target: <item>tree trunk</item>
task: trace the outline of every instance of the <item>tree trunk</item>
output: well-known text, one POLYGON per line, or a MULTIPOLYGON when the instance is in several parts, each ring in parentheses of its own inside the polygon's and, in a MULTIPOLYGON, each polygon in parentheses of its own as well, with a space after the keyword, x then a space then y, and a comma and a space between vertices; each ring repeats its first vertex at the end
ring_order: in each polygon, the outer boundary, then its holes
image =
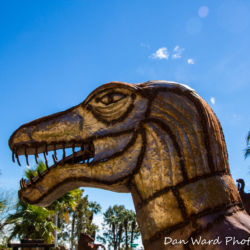
POLYGON ((113 239, 114 250, 116 250, 116 243, 115 230, 115 223, 113 223, 112 227, 114 228, 112 228, 114 239, 113 237, 114 241, 113 239))
POLYGON ((135 221, 133 221, 131 226, 132 230, 131 235, 131 245, 133 242, 133 238, 135 226, 135 221))
POLYGON ((119 236, 118 241, 118 250, 120 250, 120 246, 122 234, 122 224, 120 224, 118 234, 118 238, 119 236))
POLYGON ((72 223, 71 238, 71 250, 73 250, 74 236, 75 221, 76 217, 75 213, 73 213, 72 223))
POLYGON ((124 249, 128 250, 128 237, 127 232, 128 222, 126 218, 124 221, 125 233, 126 239, 125 240, 126 248, 124 249))
MULTIPOLYGON (((57 241, 57 237, 58 239, 57 234, 57 230, 55 230, 54 235, 54 240, 55 246, 56 248, 58 244, 57 241)), ((58 215, 56 212, 55 217, 55 225, 57 228, 58 224, 58 215)))

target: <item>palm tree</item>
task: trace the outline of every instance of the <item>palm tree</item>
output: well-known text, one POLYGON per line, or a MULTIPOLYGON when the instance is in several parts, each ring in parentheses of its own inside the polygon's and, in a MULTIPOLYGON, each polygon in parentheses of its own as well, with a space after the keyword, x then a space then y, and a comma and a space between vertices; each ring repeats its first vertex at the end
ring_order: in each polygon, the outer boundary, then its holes
POLYGON ((52 218, 53 212, 46 209, 47 208, 33 206, 23 202, 23 201, 19 200, 16 207, 16 211, 14 214, 10 214, 6 219, 6 223, 13 226, 11 230, 11 233, 8 239, 9 242, 13 237, 24 238, 39 239, 44 238, 47 243, 51 243, 54 237, 52 233, 56 230, 60 230, 53 224, 52 218))
MULTIPOLYGON (((65 228, 65 224, 69 224, 69 216, 72 211, 76 205, 76 197, 82 194, 80 189, 76 189, 65 194, 56 200, 50 205, 46 208, 49 210, 53 212, 54 214, 55 225, 61 229, 65 228)), ((28 167, 24 170, 24 174, 29 180, 34 177, 38 175, 38 171, 41 173, 47 169, 45 164, 43 161, 39 161, 39 164, 32 168, 28 167)), ((62 230, 61 231, 61 235, 60 233, 59 237, 64 239, 65 240, 68 235, 69 238, 69 235, 65 234, 63 234, 62 230)), ((55 237, 55 241, 57 238, 57 231, 54 232, 55 237)))
POLYGON ((250 155, 250 130, 249 132, 246 139, 247 144, 247 148, 245 150, 245 158, 249 157, 250 155))
MULTIPOLYGON (((53 202, 48 208, 49 209, 55 212, 55 220, 56 222, 58 218, 58 223, 59 224, 55 225, 59 227, 59 229, 63 229, 65 225, 65 224, 69 224, 70 220, 69 221, 70 214, 74 209, 77 204, 77 198, 81 193, 82 192, 80 189, 76 189, 65 194, 53 202)), ((63 232, 62 231, 58 238, 63 238, 64 240, 69 237, 69 234, 67 233, 63 234, 63 232)), ((57 237, 56 232, 55 235, 57 237)))
POLYGON ((96 202, 89 202, 89 210, 91 211, 91 215, 89 219, 92 223, 93 219, 93 215, 96 214, 101 213, 101 210, 102 208, 100 204, 96 202))
POLYGON ((110 248, 111 246, 115 250, 119 250, 122 248, 121 244, 124 243, 123 247, 127 250, 129 247, 129 242, 133 243, 133 240, 138 238, 140 234, 140 230, 136 224, 136 214, 131 210, 127 210, 124 205, 117 205, 108 208, 104 214, 104 223, 102 223, 104 231, 103 237, 98 236, 97 238, 104 244, 108 243, 110 248))
POLYGON ((2 212, 5 207, 5 200, 0 200, 0 212, 2 212))
POLYGON ((89 202, 88 209, 90 212, 89 223, 88 232, 91 236, 91 237, 95 239, 96 230, 93 227, 94 224, 91 222, 93 222, 93 218, 94 214, 102 213, 101 212, 101 210, 102 208, 100 204, 96 202, 89 202), (92 228, 91 226, 92 224, 92 228))
POLYGON ((4 235, 4 229, 6 225, 6 219, 11 211, 13 211, 13 209, 15 209, 17 201, 16 192, 16 190, 9 190, 5 188, 0 187, 0 234, 1 236, 4 235))
MULTIPOLYGON (((1 215, 4 210, 6 206, 5 203, 7 201, 3 200, 0 200, 0 217, 1 215)), ((1 219, 0 222, 0 233, 2 233, 4 227, 4 223, 2 223, 1 219)))
POLYGON ((88 200, 88 196, 83 196, 84 190, 81 190, 81 194, 77 196, 76 203, 77 203, 71 214, 72 218, 71 235, 71 249, 73 249, 73 245, 77 245, 77 237, 79 240, 80 233, 84 232, 89 234, 94 237, 95 232, 100 230, 99 229, 97 225, 96 225, 92 222, 93 218, 93 213, 97 214, 95 213, 101 212, 101 205, 95 202, 89 202, 88 200))
MULTIPOLYGON (((5 203, 7 201, 3 200, 0 200, 0 217, 6 206, 5 203)), ((0 234, 2 232, 4 225, 0 219, 0 234)))

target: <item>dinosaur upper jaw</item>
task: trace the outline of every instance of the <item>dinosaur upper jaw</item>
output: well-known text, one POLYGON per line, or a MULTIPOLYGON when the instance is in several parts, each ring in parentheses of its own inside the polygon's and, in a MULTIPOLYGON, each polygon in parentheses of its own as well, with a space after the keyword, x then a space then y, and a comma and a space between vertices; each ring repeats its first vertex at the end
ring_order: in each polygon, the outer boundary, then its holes
MULTIPOLYGON (((78 140, 58 141, 43 140, 39 142, 35 140, 36 134, 28 141, 22 141, 18 135, 21 132, 17 130, 10 145, 13 152, 13 160, 15 156, 19 164, 19 155, 25 154, 28 164, 28 156, 34 154, 37 161, 38 153, 43 152, 47 168, 44 172, 40 173, 35 177, 31 179, 27 184, 23 178, 20 182, 21 190, 19 190, 19 198, 27 203, 39 206, 47 206, 63 194, 74 189, 81 187, 94 187, 117 192, 129 192, 128 185, 128 180, 136 166, 137 159, 140 153, 142 140, 141 135, 136 129, 131 129, 121 133, 114 133, 107 135, 94 136, 78 140), (64 153, 62 159, 56 159, 56 149, 63 149, 71 147, 74 153, 67 156, 64 153), (49 168, 46 155, 48 151, 55 151, 53 156, 54 164, 49 168), (129 157, 122 155, 125 150, 129 157), (77 152, 76 147, 81 147, 77 152), (89 163, 90 158, 94 159, 89 163), (127 164, 120 164, 124 162, 127 164)), ((20 128, 22 129, 29 130, 31 126, 20 128)), ((37 128, 32 127, 34 132, 37 128)))
POLYGON ((37 155, 44 152, 44 157, 46 162, 48 161, 47 156, 49 152, 53 152, 52 159, 54 160, 54 164, 52 168, 58 164, 69 163, 78 163, 83 162, 90 159, 94 157, 94 151, 93 140, 77 142, 61 142, 52 144, 38 143, 30 144, 25 143, 14 145, 14 149, 12 151, 12 159, 15 163, 15 158, 20 166, 19 155, 24 155, 26 158, 27 165, 29 165, 29 156, 33 154, 37 163, 39 156, 37 155), (63 149, 63 158, 60 160, 58 159, 57 150, 63 149), (72 148, 72 154, 66 156, 65 149, 69 149, 67 148, 72 148), (80 150, 76 151, 76 148, 80 148, 80 150))
POLYGON ((115 148, 115 152, 107 148, 107 152, 104 154, 106 158, 101 158, 103 151, 98 146, 102 142, 101 139, 94 140, 92 144, 81 152, 81 150, 72 155, 65 157, 64 162, 62 159, 39 175, 32 179, 27 183, 22 179, 20 183, 21 185, 21 190, 19 190, 19 198, 24 201, 30 204, 40 206, 47 206, 52 203, 55 199, 59 198, 62 194, 80 187, 94 187, 117 192, 129 192, 128 185, 129 179, 136 168, 138 159, 142 149, 142 136, 137 129, 132 134, 132 131, 127 131, 127 133, 121 136, 115 136, 113 141, 124 141, 124 144, 119 143, 119 145, 115 148), (81 161, 82 157, 86 155, 94 158, 92 162, 88 163, 81 161), (110 152, 110 157, 106 154, 110 152))
MULTIPOLYGON (((102 139, 91 141, 78 151, 57 161, 56 162, 54 154, 53 158, 56 163, 49 168, 46 161, 47 169, 33 178, 28 182, 22 179, 20 182, 19 198, 27 203, 39 206, 47 206, 52 203, 55 199, 59 198, 62 194, 80 187, 96 187, 117 192, 129 192, 127 185, 129 175, 135 166, 136 159, 140 151, 141 137, 137 135, 136 137, 131 131, 126 134, 127 140, 125 140, 125 145, 120 145, 116 147, 116 151, 101 152, 98 146, 102 139), (125 157, 121 154, 125 146, 128 152, 135 152, 134 157, 126 161, 132 167, 130 171, 124 166, 118 167, 120 172, 114 175, 112 170, 121 163, 121 159, 125 157), (128 143, 134 140, 137 142, 130 147, 128 143), (112 159, 106 157, 109 152, 112 159), (94 158, 92 162, 88 162, 90 158, 94 158), (104 158, 99 158, 102 152, 104 158), (97 154, 95 156, 95 150, 97 154)), ((119 135, 113 139, 119 142, 119 135)), ((47 147, 48 150, 51 147, 47 147)))

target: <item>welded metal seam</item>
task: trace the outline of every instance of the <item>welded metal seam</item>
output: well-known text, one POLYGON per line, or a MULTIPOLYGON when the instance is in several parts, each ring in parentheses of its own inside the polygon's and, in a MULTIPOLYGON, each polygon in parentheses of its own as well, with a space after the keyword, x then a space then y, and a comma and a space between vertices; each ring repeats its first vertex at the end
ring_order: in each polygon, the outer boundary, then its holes
POLYGON ((155 90, 144 90, 143 95, 145 97, 148 99, 147 109, 145 113, 145 118, 147 119, 149 116, 151 112, 151 108, 152 104, 158 93, 158 89, 153 89, 155 90))
MULTIPOLYGON (((207 223, 205 227, 199 226, 199 228, 197 224, 197 226, 198 228, 190 234, 190 235, 187 241, 190 242, 191 242, 191 238, 197 237, 198 236, 203 232, 208 232, 212 228, 214 224, 217 224, 223 220, 227 217, 229 217, 238 212, 244 210, 241 203, 238 204, 230 205, 229 206, 227 209, 233 208, 231 207, 236 206, 237 206, 240 208, 236 210, 227 214, 222 214, 218 216, 218 217, 213 220, 213 223, 207 223)), ((188 243, 187 245, 184 245, 184 248, 188 250, 192 250, 191 249, 188 243)))
POLYGON ((136 211, 139 211, 143 206, 147 204, 152 200, 166 193, 170 190, 174 188, 178 190, 180 188, 188 185, 191 183, 197 182, 198 181, 202 179, 205 179, 216 176, 232 176, 228 173, 222 172, 216 172, 212 173, 206 174, 202 176, 197 176, 189 180, 188 183, 184 181, 185 182, 178 183, 178 184, 174 186, 170 186, 166 187, 163 189, 156 192, 151 196, 148 198, 144 200, 142 198, 142 202, 136 207, 136 211))
POLYGON ((131 189, 131 184, 134 178, 134 175, 138 173, 142 165, 143 159, 145 154, 147 142, 146 139, 146 134, 145 130, 143 126, 143 123, 140 123, 139 126, 139 130, 141 134, 142 138, 142 142, 141 151, 138 157, 136 164, 136 166, 133 171, 130 177, 128 183, 128 187, 130 191, 131 189))
MULTIPOLYGON (((215 168, 214 163, 212 157, 210 142, 211 143, 209 139, 209 134, 208 130, 206 117, 204 114, 203 107, 202 109, 202 104, 193 96, 191 91, 187 91, 187 98, 189 98, 193 102, 196 107, 200 117, 200 121, 202 125, 204 134, 205 134, 204 139, 204 143, 207 151, 207 155, 209 164, 210 171, 213 172, 215 171, 215 168)), ((225 141, 224 142, 225 144, 225 141)))
MULTIPOLYGON (((188 90, 184 91, 178 88, 170 88, 172 89, 165 87, 161 87, 157 88, 157 93, 160 92, 169 92, 174 94, 186 96, 191 102, 193 102, 197 110, 200 117, 200 121, 203 128, 204 134, 205 134, 204 138, 204 142, 207 152, 209 167, 212 173, 215 169, 214 164, 212 158, 210 143, 209 139, 209 135, 207 126, 206 122, 206 118, 204 114, 204 112, 202 108, 202 104, 199 102, 197 98, 193 96, 192 91, 188 90)), ((151 97, 152 96, 148 94, 148 90, 144 90, 144 96, 148 98, 149 100, 151 97)), ((222 141, 225 143, 225 140, 222 141)))
MULTIPOLYGON (((221 221, 221 216, 223 216, 223 220, 226 216, 231 216, 236 212, 244 210, 241 203, 239 202, 240 203, 225 204, 218 206, 212 209, 207 209, 197 214, 193 215, 188 218, 183 222, 176 224, 176 225, 165 228, 165 229, 158 232, 148 240, 145 241, 145 243, 151 243, 161 238, 162 234, 163 235, 169 234, 185 226, 199 218, 200 218, 209 214, 212 214, 220 211, 227 210, 233 207, 237 207, 238 205, 239 209, 236 211, 232 212, 225 215, 220 215, 216 218, 214 220, 213 224, 218 222, 221 221)), ((193 232, 199 232, 199 234, 206 230, 206 228, 210 230, 210 224, 212 228, 212 223, 208 223, 207 224, 208 226, 201 228, 200 227, 196 230, 193 232)), ((198 236, 198 233, 197 235, 194 236, 198 236)))
POLYGON ((149 118, 143 121, 146 122, 151 122, 156 124, 162 128, 170 137, 171 139, 178 156, 180 160, 180 165, 182 173, 182 174, 184 181, 188 181, 188 178, 185 165, 183 159, 184 157, 182 155, 181 150, 177 141, 175 137, 175 136, 170 128, 163 122, 155 118, 149 118))
MULTIPOLYGON (((229 162, 229 156, 226 143, 225 144, 225 139, 223 130, 220 122, 217 116, 212 109, 211 110, 216 118, 219 126, 221 138, 224 143, 226 150, 226 155, 227 159, 225 159, 229 162)), ((229 164, 228 165, 227 172, 230 173, 230 171, 229 164)))

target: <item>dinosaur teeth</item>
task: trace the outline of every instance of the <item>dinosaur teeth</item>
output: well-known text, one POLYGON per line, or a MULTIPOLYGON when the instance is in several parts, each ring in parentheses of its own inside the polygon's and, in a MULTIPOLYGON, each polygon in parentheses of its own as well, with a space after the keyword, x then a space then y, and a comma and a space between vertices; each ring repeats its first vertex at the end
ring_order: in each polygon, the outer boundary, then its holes
POLYGON ((17 161, 19 165, 20 167, 21 165, 19 159, 19 157, 17 153, 15 154, 16 156, 17 161))
POLYGON ((38 165, 39 163, 37 158, 39 158, 37 151, 37 147, 35 147, 35 153, 34 157, 35 155, 35 160, 38 165))
POLYGON ((28 156, 26 151, 26 147, 25 149, 25 152, 26 162, 29 167, 29 165, 28 156))
POLYGON ((48 162, 46 155, 45 151, 44 153, 43 151, 44 157, 46 162, 48 162))
POLYGON ((48 165, 48 161, 45 161, 45 162, 48 172, 50 169, 48 165))
POLYGON ((35 160, 38 165, 39 163, 37 157, 39 156, 35 155, 33 156, 35 156, 35 160))
MULTIPOLYGON (((32 148, 28 145, 20 146, 20 145, 12 150, 12 158, 13 162, 17 162, 21 166, 19 158, 20 155, 24 155, 28 166, 29 166, 29 155, 34 155, 36 164, 40 164, 39 163, 38 159, 39 157, 38 153, 42 153, 44 157, 44 161, 48 167, 48 150, 54 152, 52 156, 53 162, 53 168, 59 164, 70 164, 85 163, 86 161, 89 163, 91 158, 93 158, 95 154, 95 148, 93 142, 91 141, 86 142, 82 141, 80 142, 74 141, 72 142, 58 142, 57 144, 54 142, 50 144, 45 144, 44 142, 40 144, 35 144, 32 148), (62 149, 63 153, 62 158, 60 161, 58 158, 57 148, 62 149), (68 156, 66 154, 66 148, 70 147, 72 148, 72 154, 68 156)), ((36 177, 32 179, 36 182, 36 177)))
POLYGON ((23 184, 24 188, 28 187, 26 185, 26 179, 23 179, 23 184))
POLYGON ((56 145, 55 144, 53 145, 54 151, 54 155, 56 160, 58 161, 56 149, 56 145))
POLYGON ((23 177, 20 181, 20 185, 21 189, 28 187, 26 185, 26 179, 23 179, 23 177))
POLYGON ((75 146, 73 142, 72 149, 73 155, 72 162, 74 165, 75 161, 75 146))
POLYGON ((29 167, 28 155, 25 155, 26 159, 26 162, 29 167))
POLYGON ((41 174, 39 170, 37 170, 39 178, 42 179, 42 178, 41 174))
POLYGON ((15 164, 15 154, 13 149, 12 154, 12 160, 15 164))
POLYGON ((82 158, 83 162, 84 164, 85 162, 85 154, 86 152, 84 150, 82 158))
POLYGON ((52 155, 52 158, 54 162, 54 164, 57 164, 57 162, 54 155, 52 155))
POLYGON ((47 144, 45 144, 45 149, 46 155, 48 155, 47 144))
POLYGON ((63 162, 65 162, 66 155, 65 150, 65 144, 63 142, 63 162))
MULTIPOLYGON (((94 145, 92 141, 88 142, 88 144, 84 143, 80 144, 77 144, 77 146, 81 146, 81 150, 80 150, 76 152, 75 143, 72 144, 72 148, 73 154, 68 156, 66 156, 65 148, 65 144, 64 143, 60 144, 63 146, 63 156, 62 160, 58 161, 56 156, 52 153, 52 158, 55 164, 50 167, 49 168, 48 161, 46 151, 43 152, 44 157, 47 170, 46 169, 44 173, 40 173, 39 169, 37 171, 38 175, 33 178, 31 178, 27 184, 25 179, 22 179, 20 182, 21 189, 28 188, 26 187, 34 184, 51 170, 61 164, 68 164, 85 163, 87 160, 87 164, 89 164, 91 158, 93 158, 95 154, 95 149, 94 145)), ((34 154, 37 165, 38 164, 38 160, 37 158, 39 157, 37 153, 38 151, 37 147, 32 148, 34 149, 35 154, 34 154)), ((21 166, 19 159, 19 157, 16 150, 15 150, 13 155, 15 156, 19 165, 21 166)), ((28 155, 27 153, 28 149, 24 148, 24 152, 26 159, 28 165, 28 155)))

